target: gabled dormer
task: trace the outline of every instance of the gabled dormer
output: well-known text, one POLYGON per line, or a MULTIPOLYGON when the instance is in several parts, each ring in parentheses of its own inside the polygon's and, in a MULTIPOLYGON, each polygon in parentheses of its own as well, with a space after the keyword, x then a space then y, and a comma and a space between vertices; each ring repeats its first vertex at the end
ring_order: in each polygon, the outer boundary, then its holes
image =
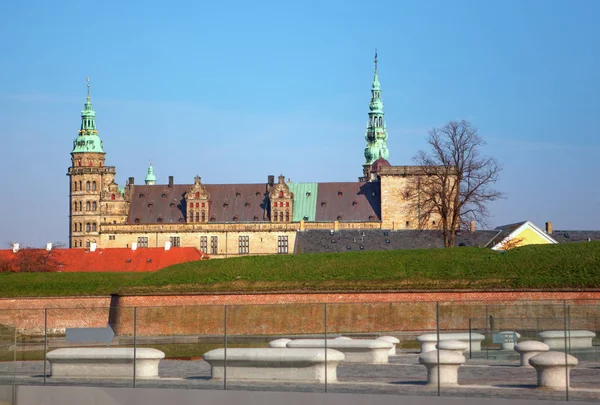
POLYGON ((293 217, 293 198, 294 196, 285 182, 285 177, 281 174, 278 178, 278 183, 272 185, 269 190, 270 209, 272 222, 291 222, 293 217))
POLYGON ((210 215, 210 195, 206 189, 201 183, 201 179, 199 176, 195 176, 194 183, 192 186, 187 192, 185 196, 187 209, 186 222, 190 223, 197 222, 208 222, 210 215))

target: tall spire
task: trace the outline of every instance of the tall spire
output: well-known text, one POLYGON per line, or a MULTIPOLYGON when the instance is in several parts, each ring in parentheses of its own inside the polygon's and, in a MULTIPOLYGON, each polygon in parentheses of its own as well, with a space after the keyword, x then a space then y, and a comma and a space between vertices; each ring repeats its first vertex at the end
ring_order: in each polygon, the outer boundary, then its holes
POLYGON ((387 139, 387 132, 384 119, 383 104, 381 97, 381 88, 378 75, 378 54, 376 49, 374 60, 374 76, 371 91, 371 99, 369 105, 369 119, 365 136, 367 144, 365 149, 364 154, 366 160, 363 166, 363 171, 367 170, 373 162, 379 158, 388 159, 389 154, 386 143, 387 139))
POLYGON ((84 105, 84 109, 81 113, 81 125, 77 137, 74 142, 74 147, 72 153, 89 152, 93 152, 104 153, 102 142, 99 137, 96 129, 95 116, 95 112, 92 107, 90 92, 90 79, 86 77, 87 93, 86 101, 84 105))

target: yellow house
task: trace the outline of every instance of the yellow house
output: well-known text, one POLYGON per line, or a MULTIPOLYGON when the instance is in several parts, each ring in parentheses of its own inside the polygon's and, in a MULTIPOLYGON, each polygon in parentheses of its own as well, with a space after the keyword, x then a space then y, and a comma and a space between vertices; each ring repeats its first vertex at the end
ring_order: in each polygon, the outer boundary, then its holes
POLYGON ((488 244, 492 249, 501 251, 510 249, 521 246, 533 244, 552 244, 559 243, 544 231, 529 221, 522 222, 500 226, 495 229, 498 233, 488 244))

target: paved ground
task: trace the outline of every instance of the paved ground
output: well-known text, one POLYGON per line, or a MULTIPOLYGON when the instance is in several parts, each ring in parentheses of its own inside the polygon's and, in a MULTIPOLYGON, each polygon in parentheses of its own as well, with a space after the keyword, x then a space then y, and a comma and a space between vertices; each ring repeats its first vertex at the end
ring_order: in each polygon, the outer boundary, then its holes
MULTIPOLYGON (((566 392, 536 389, 536 370, 520 368, 515 360, 469 359, 466 365, 459 368, 459 387, 441 389, 441 396, 484 397, 566 400, 566 392)), ((338 382, 327 384, 327 392, 396 394, 403 395, 438 395, 437 387, 426 387, 426 371, 424 366, 418 364, 418 355, 413 353, 403 353, 390 359, 390 363, 385 365, 341 364, 338 368, 338 382)), ((136 387, 157 387, 207 389, 225 389, 224 381, 210 381, 210 366, 204 361, 165 360, 160 363, 159 373, 161 380, 137 380, 136 387)), ((569 399, 576 400, 600 401, 600 361, 580 361, 579 365, 571 371, 572 387, 569 391, 569 399)), ((15 380, 20 384, 43 384, 43 362, 31 361, 14 364, 9 362, 0 363, 0 384, 11 383, 15 380)), ((322 384, 295 384, 291 383, 239 382, 228 381, 226 389, 324 392, 326 387, 322 384)), ((45 383, 55 385, 71 385, 132 386, 133 380, 54 380, 48 377, 45 383)))

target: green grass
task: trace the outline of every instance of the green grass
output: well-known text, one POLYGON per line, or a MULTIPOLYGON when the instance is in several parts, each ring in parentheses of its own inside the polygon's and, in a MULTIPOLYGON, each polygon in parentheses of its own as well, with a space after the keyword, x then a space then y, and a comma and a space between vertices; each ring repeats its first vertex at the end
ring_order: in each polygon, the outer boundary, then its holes
POLYGON ((8 273, 0 275, 0 297, 25 297, 48 296, 71 296, 75 295, 104 296, 109 295, 125 284, 132 282, 146 275, 142 273, 8 273))
POLYGON ((442 290, 455 289, 587 289, 600 288, 600 242, 552 245, 529 245, 503 253, 481 248, 465 248, 291 255, 255 256, 192 262, 172 266, 154 273, 23 273, 0 275, 0 297, 102 295, 118 292, 124 294, 210 292, 336 291, 374 291, 420 289, 442 290))

